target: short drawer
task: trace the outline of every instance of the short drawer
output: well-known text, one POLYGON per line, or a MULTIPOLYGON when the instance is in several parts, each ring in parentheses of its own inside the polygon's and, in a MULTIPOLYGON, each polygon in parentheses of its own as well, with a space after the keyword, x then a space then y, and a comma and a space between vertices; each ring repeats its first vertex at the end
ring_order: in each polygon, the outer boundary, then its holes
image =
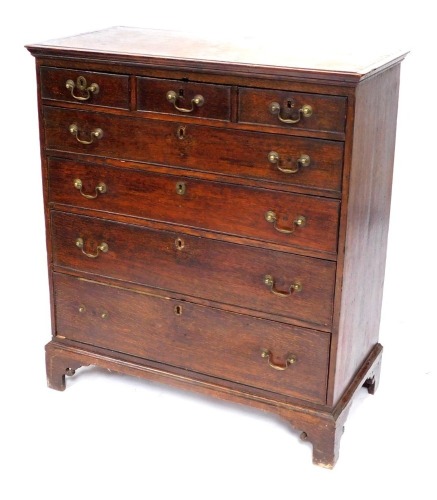
POLYGON ((74 160, 49 159, 50 202, 76 206, 182 225, 279 244, 295 248, 335 254, 337 249, 337 228, 339 212, 339 202, 335 200, 201 180, 191 177, 164 175, 135 170, 82 163, 74 160))
POLYGON ((176 115, 187 115, 201 118, 205 118, 229 121, 230 117, 230 87, 225 86, 178 80, 170 80, 151 78, 145 78, 139 77, 137 80, 137 88, 138 110, 176 115))
POLYGON ((270 181, 287 186, 296 186, 330 192, 335 196, 340 196, 343 155, 343 144, 339 142, 254 132, 241 131, 205 126, 162 121, 119 117, 102 113, 94 113, 45 107, 44 116, 46 131, 46 147, 55 150, 148 162, 223 174, 230 176, 270 181), (102 132, 99 136, 92 135, 97 130, 102 132), (70 131, 71 124, 76 127, 70 131))
POLYGON ((284 317, 285 321, 299 321, 328 330, 331 324, 333 293, 336 267, 334 262, 193 236, 178 232, 154 230, 140 226, 53 211, 51 224, 53 233, 53 261, 55 266, 136 283, 195 297, 284 317))
POLYGON ((54 274, 54 286, 56 321, 56 334, 61 337, 166 364, 277 393, 321 403, 325 402, 329 341, 328 334, 236 314, 177 300, 169 300, 79 279, 60 274, 54 274))
POLYGON ((346 98, 342 97, 275 90, 269 90, 242 88, 239 93, 239 122, 270 125, 288 129, 302 129, 316 131, 345 133, 346 98))
POLYGON ((122 75, 102 73, 69 69, 62 69, 50 67, 41 67, 41 95, 43 99, 67 102, 73 102, 82 105, 91 105, 124 109, 129 109, 129 77, 126 75, 122 75))

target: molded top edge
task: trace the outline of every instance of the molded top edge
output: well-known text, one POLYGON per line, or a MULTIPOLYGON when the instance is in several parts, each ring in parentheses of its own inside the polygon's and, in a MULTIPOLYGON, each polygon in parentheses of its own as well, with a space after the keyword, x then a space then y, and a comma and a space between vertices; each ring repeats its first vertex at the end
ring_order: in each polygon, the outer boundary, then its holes
POLYGON ((355 48, 310 46, 306 41, 290 44, 290 40, 277 35, 251 36, 227 36, 162 30, 121 27, 113 27, 107 29, 26 46, 34 56, 56 56, 104 59, 114 61, 162 65, 186 66, 192 69, 204 69, 224 71, 237 71, 257 75, 273 74, 294 77, 303 77, 319 80, 341 82, 356 82, 401 61, 408 52, 404 50, 386 51, 366 45, 355 48))

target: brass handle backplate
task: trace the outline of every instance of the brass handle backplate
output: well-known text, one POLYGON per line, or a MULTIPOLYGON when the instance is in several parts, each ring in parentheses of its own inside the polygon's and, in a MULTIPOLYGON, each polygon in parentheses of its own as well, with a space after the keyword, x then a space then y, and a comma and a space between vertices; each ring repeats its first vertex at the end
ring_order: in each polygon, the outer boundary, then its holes
POLYGON ((92 130, 90 136, 91 134, 91 139, 89 140, 84 140, 79 138, 79 128, 76 124, 72 124, 69 126, 69 130, 72 135, 74 135, 77 141, 82 144, 88 145, 93 143, 95 138, 96 139, 101 139, 103 135, 103 133, 102 129, 98 128, 92 130))
POLYGON ((293 283, 289 286, 287 291, 281 291, 276 288, 276 284, 274 278, 270 275, 265 275, 263 280, 265 285, 269 287, 272 293, 280 297, 286 297, 290 296, 294 293, 301 292, 303 287, 301 283, 297 281, 293 283))
POLYGON ((174 105, 175 109, 181 112, 185 113, 189 113, 193 111, 196 107, 200 107, 204 105, 205 100, 202 95, 195 95, 191 101, 191 108, 185 108, 179 107, 178 102, 179 97, 175 91, 169 90, 166 95, 167 100, 174 105))
POLYGON ((295 229, 298 227, 304 227, 306 223, 306 218, 300 215, 296 217, 293 221, 293 227, 289 228, 278 227, 277 223, 278 217, 275 212, 270 210, 265 213, 265 217, 266 221, 273 224, 275 229, 279 232, 286 234, 290 234, 294 233, 295 229))
POLYGON ((287 357, 286 361, 284 365, 280 365, 273 363, 272 359, 272 355, 271 351, 267 349, 263 349, 261 352, 261 357, 263 358, 267 358, 269 366, 274 369, 279 371, 283 371, 287 369, 288 367, 289 366, 297 362, 297 357, 293 354, 288 354, 287 357))
MULTIPOLYGON (((268 153, 268 158, 269 162, 277 166, 277 169, 282 172, 288 174, 292 174, 297 173, 300 169, 300 167, 308 167, 311 162, 309 155, 303 154, 298 158, 294 167, 292 168, 285 168, 280 166, 281 161, 280 155, 276 151, 272 151, 268 153)), ((290 163, 293 162, 289 159, 290 163)))
POLYGON ((83 185, 82 180, 78 178, 74 180, 74 187, 79 191, 82 196, 88 199, 93 199, 97 198, 99 194, 103 194, 106 193, 107 188, 105 183, 101 182, 99 182, 95 188, 95 194, 90 195, 83 192, 82 187, 83 189, 83 185))
POLYGON ((103 242, 98 245, 95 253, 89 253, 84 250, 84 240, 81 238, 77 238, 75 243, 78 248, 81 249, 82 253, 86 256, 90 258, 96 258, 99 256, 100 252, 104 253, 108 253, 109 248, 107 243, 103 242))
POLYGON ((283 123, 290 124, 295 124, 300 122, 301 118, 308 118, 312 115, 313 111, 311 106, 306 104, 301 107, 298 111, 298 116, 295 118, 285 118, 281 116, 281 105, 277 102, 272 102, 269 106, 269 110, 272 115, 277 115, 278 119, 283 123))
POLYGON ((97 83, 93 83, 89 86, 87 86, 87 82, 84 76, 79 76, 76 81, 76 84, 73 80, 69 79, 66 82, 66 88, 71 91, 71 94, 73 98, 79 101, 86 101, 90 99, 91 95, 99 93, 99 87, 97 83), (76 87, 79 91, 79 93, 84 95, 76 95, 74 92, 76 87))

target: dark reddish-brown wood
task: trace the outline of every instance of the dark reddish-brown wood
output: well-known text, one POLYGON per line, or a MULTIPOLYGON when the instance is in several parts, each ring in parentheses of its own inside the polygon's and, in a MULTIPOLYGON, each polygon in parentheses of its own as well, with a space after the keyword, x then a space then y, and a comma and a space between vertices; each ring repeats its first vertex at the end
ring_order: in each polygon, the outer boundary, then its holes
POLYGON ((138 102, 137 109, 141 111, 162 113, 180 116, 188 113, 190 116, 229 121, 230 117, 230 86, 224 86, 193 82, 184 80, 170 80, 150 78, 137 78, 137 88, 138 102), (187 111, 179 111, 172 102, 168 101, 166 93, 170 91, 176 92, 177 97, 176 106, 187 111), (200 107, 192 103, 192 100, 199 95, 203 97, 203 103, 200 107))
POLYGON ((324 404, 326 397, 326 380, 329 344, 329 336, 323 333, 282 325, 278 323, 200 306, 184 301, 171 300, 56 274, 55 285, 57 323, 56 335, 87 344, 95 345, 197 372, 324 404), (287 356, 294 355, 296 361, 283 371, 272 369, 261 355, 265 348, 272 352, 272 362, 281 367, 286 365, 287 356), (150 325, 146 330, 140 325, 150 325), (163 345, 172 347, 163 349, 163 345))
POLYGON ((99 106, 124 109, 129 109, 129 77, 126 75, 119 75, 85 71, 81 71, 42 66, 41 69, 41 95, 43 99, 54 101, 63 101, 67 102, 78 103, 83 106, 99 106), (77 78, 85 78, 86 83, 86 87, 83 91, 77 88, 77 78), (75 85, 72 96, 72 91, 66 87, 66 82, 71 79, 75 85), (92 84, 98 84, 98 92, 86 91, 92 84))
POLYGON ((183 225, 265 241, 278 243, 284 246, 336 254, 339 205, 337 201, 260 189, 239 187, 235 185, 202 181, 193 177, 161 175, 111 168, 107 166, 91 166, 65 160, 51 159, 49 163, 50 179, 50 201, 59 204, 73 205, 96 210, 131 215, 138 217, 183 225), (76 178, 82 181, 82 193, 88 196, 95 196, 97 187, 102 181, 106 187, 106 192, 92 199, 84 197, 73 185, 76 178), (277 228, 265 219, 267 211, 274 211, 277 216, 277 228), (301 227, 294 222, 301 216, 305 217, 305 224, 301 227), (294 231, 290 234, 278 231, 278 229, 294 231))
POLYGON ((323 260, 299 256, 289 253, 275 252, 167 231, 160 231, 88 217, 52 212, 53 262, 57 268, 71 269, 163 289, 184 294, 193 297, 210 299, 223 305, 230 304, 256 311, 260 311, 285 317, 283 319, 318 327, 322 330, 329 330, 331 322, 335 263, 323 260), (273 276, 277 290, 285 293, 293 283, 300 283, 303 289, 284 297, 276 295, 263 283, 266 275, 273 276), (78 238, 83 238, 84 251, 90 254, 96 254, 98 245, 104 242, 110 247, 106 253, 101 253, 95 258, 86 257, 75 243, 78 238))
POLYGON ((84 365, 94 365, 167 383, 277 413, 292 423, 313 445, 313 462, 331 468, 337 460, 343 427, 355 395, 362 385, 373 395, 379 382, 382 349, 378 340, 394 146, 400 62, 406 54, 372 54, 352 60, 350 54, 305 54, 283 45, 244 39, 241 45, 179 33, 123 28, 114 28, 27 47, 37 58, 42 167, 52 310, 52 340, 46 347, 47 377, 50 388, 65 389, 65 377, 84 365), (82 76, 100 88, 85 101, 72 97, 65 80, 82 76), (178 111, 165 95, 170 89, 178 93, 177 105, 189 109, 194 95, 203 95, 205 102, 187 113, 178 111), (277 228, 290 228, 298 215, 306 221, 291 234, 280 233, 265 217, 268 209, 278 214, 277 228), (278 101, 283 119, 300 118, 296 123, 283 123, 268 107, 278 101), (296 168, 300 156, 309 155, 311 164, 296 168), (299 116, 303 105, 312 106, 312 116, 299 116), (100 182, 105 184, 103 191, 95 191, 100 182))
POLYGON ((300 184, 305 186, 340 192, 343 145, 335 142, 310 139, 292 138, 285 136, 219 129, 174 121, 170 122, 119 117, 101 113, 87 113, 82 111, 45 107, 44 114, 46 129, 46 144, 48 149, 97 156, 119 158, 183 167, 204 171, 210 171, 258 179, 270 179, 282 184, 300 184), (271 151, 277 152, 280 158, 279 167, 293 170, 298 167, 298 160, 302 154, 309 155, 311 162, 309 167, 301 167, 295 175, 279 171, 276 164, 269 163, 268 156, 271 151), (68 131, 72 123, 77 124, 80 132, 79 139, 87 141, 91 139, 90 133, 97 128, 103 130, 103 138, 94 140, 93 144, 82 144, 68 131))
POLYGON ((283 128, 303 129, 338 132, 344 132, 346 107, 346 99, 341 97, 335 97, 310 94, 288 92, 273 90, 269 91, 243 88, 240 92, 239 109, 239 121, 245 123, 256 123, 273 125, 283 128), (312 114, 308 117, 302 117, 298 123, 284 123, 278 117, 287 120, 295 120, 299 118, 299 110, 306 105, 312 106, 312 114), (270 111, 270 105, 274 102, 280 105, 280 112, 275 114, 270 111))
POLYGON ((338 303, 336 309, 336 329, 338 336, 333 344, 333 348, 337 353, 332 373, 336 373, 329 394, 330 402, 335 403, 340 398, 362 363, 363 359, 378 341, 383 288, 391 194, 395 139, 400 67, 396 66, 381 74, 367 80, 358 87, 355 100, 354 138, 350 161, 348 185, 348 201, 343 210, 343 225, 346 231, 342 238, 341 249, 344 260, 341 275, 337 286, 343 291, 337 293, 338 303), (354 306, 360 304, 359 308, 354 306))

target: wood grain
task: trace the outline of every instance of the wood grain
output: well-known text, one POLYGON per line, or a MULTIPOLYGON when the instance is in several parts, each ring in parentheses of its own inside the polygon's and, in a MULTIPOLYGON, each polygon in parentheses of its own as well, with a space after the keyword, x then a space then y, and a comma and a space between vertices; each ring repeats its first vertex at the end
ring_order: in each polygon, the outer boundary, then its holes
POLYGON ((192 109, 194 110, 187 115, 201 118, 207 118, 219 120, 229 121, 231 109, 230 101, 231 87, 222 85, 214 85, 189 81, 189 77, 183 80, 173 80, 149 78, 137 78, 138 110, 182 116, 187 114, 176 109, 173 103, 169 102, 166 97, 167 92, 172 90, 177 93, 178 98, 176 104, 179 108, 192 109), (202 106, 193 105, 191 101, 197 95, 201 95, 205 101, 202 106))
POLYGON ((82 107, 97 106, 125 109, 129 109, 129 79, 128 75, 121 75, 101 73, 92 71, 81 71, 70 69, 62 69, 43 66, 41 69, 41 98, 51 101, 71 102, 77 104, 82 107), (89 96, 88 100, 82 101, 75 99, 72 95, 71 91, 66 86, 66 80, 72 80, 76 84, 79 76, 85 77, 88 87, 94 83, 98 85, 98 92, 82 92, 76 88, 74 90, 74 95, 84 98, 89 96))
POLYGON ((145 120, 137 118, 115 117, 109 114, 85 112, 71 109, 67 110, 51 107, 44 107, 44 116, 46 131, 46 147, 51 150, 155 163, 204 171, 211 171, 260 180, 269 179, 281 184, 315 187, 339 193, 340 189, 343 148, 341 143, 311 139, 293 138, 281 135, 275 135, 208 127, 176 121, 145 120), (295 168, 302 153, 310 156, 311 166, 301 168, 297 175, 290 175, 279 171, 277 167, 269 162, 268 156, 271 151, 276 151, 280 156, 280 167, 295 168), (69 126, 75 122, 80 130, 79 139, 90 140, 90 132, 97 127, 103 130, 103 137, 88 145, 80 144, 69 131, 69 126), (183 139, 179 136, 183 129, 183 139))
POLYGON ((273 125, 285 129, 301 129, 319 131, 344 132, 346 107, 346 99, 342 97, 336 97, 313 94, 297 93, 272 90, 263 90, 243 88, 240 92, 239 107, 239 121, 243 123, 256 123, 273 125), (271 114, 269 107, 272 102, 277 102, 280 106, 280 114, 283 119, 299 119, 299 110, 305 105, 311 105, 313 114, 309 117, 301 117, 297 123, 284 123, 280 121, 277 114, 271 114))
POLYGON ((328 335, 242 315, 230 313, 185 302, 165 299, 56 274, 55 285, 57 324, 57 334, 69 339, 152 360, 201 373, 321 403, 325 403, 329 340, 328 335), (273 356, 272 362, 284 366, 288 355, 293 354, 297 360, 284 371, 274 370, 261 355, 263 349, 271 349, 273 356))
POLYGON ((229 184, 206 181, 182 175, 161 175, 124 169, 117 169, 106 166, 89 165, 65 160, 49 159, 50 179, 50 201, 59 204, 72 205, 102 211, 130 215, 157 221, 166 222, 269 242, 277 243, 290 248, 309 249, 336 255, 337 246, 337 229, 339 209, 339 202, 322 198, 301 196, 262 189, 246 188, 229 184), (78 177, 83 183, 82 193, 94 197, 96 186, 101 182, 105 183, 106 192, 93 199, 86 199, 74 186, 74 182, 78 177), (272 210, 278 215, 277 227, 282 230, 294 230, 291 234, 282 233, 275 229, 274 224, 266 220, 265 214, 272 210), (305 217, 305 225, 299 228, 294 222, 301 216, 305 217), (176 187, 182 184, 185 191, 180 195, 176 187))
POLYGON ((340 283, 337 286, 337 295, 340 301, 336 308, 335 332, 332 350, 334 364, 331 369, 332 381, 328 402, 334 405, 346 389, 365 358, 378 340, 384 277, 391 195, 399 83, 399 65, 380 75, 365 81, 357 88, 356 95, 353 148, 349 175, 345 178, 348 195, 347 209, 342 222, 346 227, 344 243, 341 243, 341 252, 345 254, 340 283))
POLYGON ((132 225, 118 223, 91 217, 52 212, 54 266, 118 279, 216 301, 223 307, 228 303, 252 310, 253 314, 258 310, 281 316, 295 318, 321 330, 329 330, 331 322, 335 263, 328 261, 228 243, 162 230, 158 231, 132 225), (302 283, 302 291, 284 297, 276 296, 264 282, 265 275, 273 276, 280 291, 287 291, 293 282, 302 283), (96 258, 87 258, 75 244, 78 237, 84 240, 84 250, 89 253, 95 253, 98 245, 104 241, 109 245, 109 251, 96 258))
POLYGON ((346 54, 324 57, 322 47, 310 57, 270 38, 230 40, 179 33, 125 28, 114 28, 27 47, 36 56, 44 192, 54 340, 46 346, 47 377, 50 388, 65 389, 65 378, 81 366, 93 364, 272 411, 289 420, 313 445, 313 462, 331 468, 337 460, 343 427, 351 404, 362 384, 373 395, 379 382, 382 349, 378 340, 389 209, 400 63, 406 52, 359 55, 348 47, 346 54), (64 83, 81 75, 100 85, 100 92, 81 102, 73 98, 64 83), (176 90, 180 104, 188 108, 195 93, 205 96, 205 105, 183 114, 166 100, 167 90, 176 90), (295 118, 305 103, 313 108, 312 116, 286 125, 268 110, 272 101, 281 104, 281 116, 295 118), (306 217, 306 224, 290 235, 279 233, 265 218, 267 209, 278 215, 277 228, 289 228, 298 215, 306 217), (310 165, 289 173, 279 169, 292 169, 303 154, 310 155, 310 165), (107 190, 91 200, 83 196, 94 193, 99 182, 104 182, 107 190), (100 140, 91 135, 96 128, 104 130, 100 140), (82 195, 73 184, 78 177, 82 182, 82 195), (69 132, 71 124, 77 125, 77 138, 69 132), (270 161, 273 151, 280 155, 277 163, 270 161), (285 364, 293 353, 296 363, 285 364), (263 348, 271 353, 262 357, 263 348))

